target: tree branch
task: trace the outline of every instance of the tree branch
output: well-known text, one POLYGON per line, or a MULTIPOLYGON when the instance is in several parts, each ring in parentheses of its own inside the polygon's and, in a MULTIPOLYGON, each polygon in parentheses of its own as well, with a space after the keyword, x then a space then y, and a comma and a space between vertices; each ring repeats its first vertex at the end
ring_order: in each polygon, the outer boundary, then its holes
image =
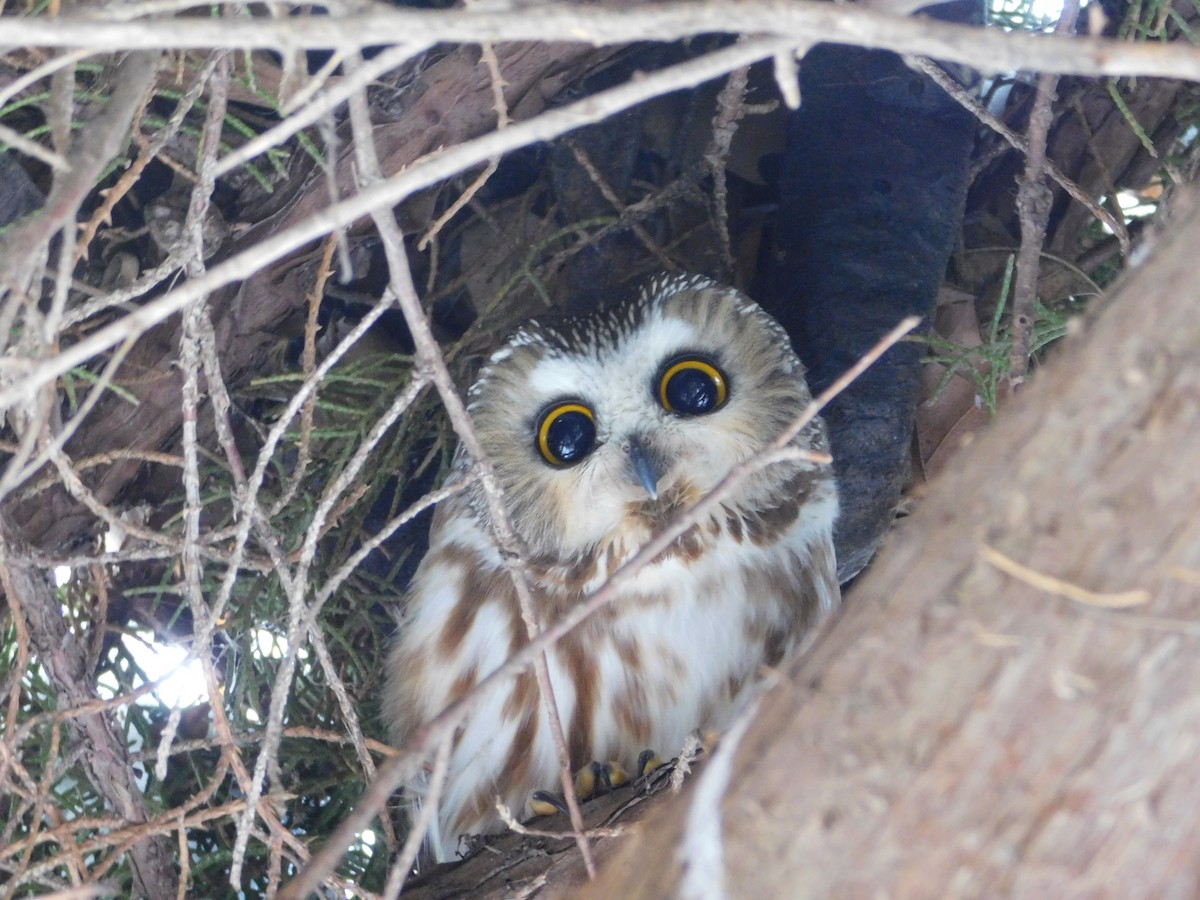
POLYGON ((779 0, 711 0, 705 3, 675 2, 622 6, 541 5, 534 16, 474 8, 440 11, 376 8, 337 16, 243 19, 193 18, 181 29, 175 19, 120 21, 93 16, 25 17, 6 21, 7 40, 14 44, 69 48, 213 48, 271 49, 286 53, 306 49, 361 49, 371 44, 466 43, 513 41, 583 42, 603 46, 649 40, 669 41, 713 33, 773 35, 801 42, 824 41, 926 56, 1000 71, 1018 69, 1078 75, 1141 75, 1200 80, 1200 49, 1180 44, 1131 43, 1104 39, 1020 33, 949 24, 925 18, 899 17, 857 5, 779 0))

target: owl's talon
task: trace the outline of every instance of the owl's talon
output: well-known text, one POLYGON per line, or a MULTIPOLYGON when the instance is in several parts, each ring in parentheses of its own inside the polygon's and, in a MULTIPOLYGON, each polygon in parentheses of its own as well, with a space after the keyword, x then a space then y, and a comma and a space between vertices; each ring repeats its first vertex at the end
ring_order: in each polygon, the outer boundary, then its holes
MULTIPOLYGON (((618 761, 612 760, 605 763, 593 761, 577 772, 573 782, 576 796, 581 802, 609 793, 631 781, 629 774, 618 761)), ((559 812, 566 814, 569 810, 562 796, 543 790, 538 790, 531 793, 529 799, 529 807, 534 814, 539 816, 552 815, 559 812)))
POLYGON ((639 755, 636 769, 637 779, 644 779, 656 770, 662 767, 665 763, 656 752, 650 749, 645 749, 639 755))
POLYGON ((586 800, 608 793, 630 781, 630 775, 618 761, 611 760, 605 763, 594 761, 581 769, 576 775, 574 780, 576 796, 581 800, 586 800))
POLYGON ((535 816, 548 816, 559 812, 569 814, 568 807, 562 798, 548 791, 538 790, 530 794, 529 806, 535 816))

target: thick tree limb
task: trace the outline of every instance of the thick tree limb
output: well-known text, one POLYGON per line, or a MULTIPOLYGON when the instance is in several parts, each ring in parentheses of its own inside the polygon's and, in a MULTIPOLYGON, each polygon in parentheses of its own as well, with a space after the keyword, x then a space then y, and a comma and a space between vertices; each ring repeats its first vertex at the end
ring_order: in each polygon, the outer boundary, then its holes
POLYGON ((1172 236, 1118 291, 1112 303, 1039 378, 941 481, 848 599, 844 614, 766 699, 737 751, 731 780, 719 803, 700 808, 701 792, 647 820, 593 887, 593 896, 671 896, 701 864, 713 883, 741 896, 871 896, 881 888, 898 897, 953 895, 1056 896, 1190 896, 1200 890, 1200 835, 1193 826, 1197 792, 1193 763, 1200 740, 1200 704, 1192 687, 1200 677, 1195 600, 1200 570, 1200 464, 1194 436, 1200 432, 1200 336, 1194 254, 1200 235, 1200 209, 1179 210, 1172 236), (1103 609, 1047 592, 997 568, 983 555, 986 546, 1032 570, 1101 593, 1147 590, 1152 600, 1136 610, 1103 609), (720 840, 704 844, 701 823, 721 822, 720 840))
POLYGON ((818 40, 927 56, 973 66, 985 63, 1000 71, 1018 69, 1085 75, 1148 75, 1200 79, 1200 50, 1183 44, 1133 43, 1102 39, 1011 33, 943 23, 924 18, 905 18, 861 6, 787 0, 742 0, 710 3, 680 2, 622 5, 542 4, 531 14, 503 9, 424 10, 392 9, 380 5, 341 16, 240 19, 189 18, 186 29, 167 19, 123 21, 80 16, 28 17, 6 22, 6 40, 14 44, 72 48, 257 48, 284 51, 327 48, 360 49, 369 45, 418 41, 466 43, 527 40, 619 44, 642 40, 672 41, 712 32, 787 36, 801 42, 818 40))

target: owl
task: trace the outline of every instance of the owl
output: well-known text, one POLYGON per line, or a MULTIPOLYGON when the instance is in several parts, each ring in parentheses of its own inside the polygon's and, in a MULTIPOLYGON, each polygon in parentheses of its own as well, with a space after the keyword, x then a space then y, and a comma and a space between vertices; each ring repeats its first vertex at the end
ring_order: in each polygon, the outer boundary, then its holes
MULTIPOLYGON (((732 468, 762 450, 802 413, 811 400, 801 365, 780 325, 745 295, 698 276, 660 276, 633 298, 590 317, 524 325, 487 360, 469 393, 468 409, 503 492, 504 503, 525 554, 538 620, 548 626, 588 597, 663 526, 714 488, 732 468)), ((695 729, 722 729, 748 700, 764 667, 777 665, 840 600, 831 532, 839 504, 830 465, 804 459, 776 463, 749 476, 718 506, 621 586, 616 599, 548 650, 549 672, 574 771, 597 761, 614 761, 632 772, 645 750, 672 757, 695 729)), ((528 643, 513 584, 494 541, 489 511, 477 482, 440 504, 433 520, 429 548, 413 579, 388 661, 383 713, 398 745, 528 643)), ((456 734, 428 841, 436 859, 453 860, 462 836, 500 831, 497 798, 519 818, 531 815, 531 795, 560 785, 559 768, 546 711, 531 669, 477 696, 456 734)), ((794 440, 795 446, 826 452, 824 423, 814 420, 794 440)), ((466 479, 472 460, 459 448, 450 479, 466 479)), ((428 784, 408 786, 417 803, 428 784)))

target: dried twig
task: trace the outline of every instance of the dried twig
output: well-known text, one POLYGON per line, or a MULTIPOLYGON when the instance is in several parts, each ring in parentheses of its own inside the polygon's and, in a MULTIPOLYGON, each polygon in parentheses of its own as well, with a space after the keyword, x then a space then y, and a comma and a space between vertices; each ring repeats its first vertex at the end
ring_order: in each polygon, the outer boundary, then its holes
MULTIPOLYGON (((496 172, 500 159, 496 157, 488 161, 486 167, 433 223, 417 243, 418 252, 426 250, 449 221, 461 211, 496 172)), ((508 105, 504 95, 504 88, 509 85, 503 78, 498 60, 494 50, 490 43, 484 43, 481 47, 481 57, 489 70, 495 111, 497 116, 496 130, 507 128, 510 122, 508 105)))
POLYGON ((717 113, 714 119, 712 141, 704 157, 714 182, 712 202, 713 219, 720 244, 723 273, 726 280, 732 277, 735 265, 728 224, 728 196, 725 172, 728 156, 739 122, 745 115, 745 98, 749 77, 749 67, 743 66, 730 73, 717 99, 717 113))
POLYGON ((453 743, 453 732, 447 732, 438 743, 430 776, 428 794, 423 798, 404 845, 391 869, 384 892, 384 897, 393 898, 399 895, 409 874, 412 870, 419 854, 421 846, 437 812, 441 793, 444 787, 453 743))
POLYGON ((1146 604, 1152 598, 1145 588, 1121 592, 1094 592, 1074 584, 1037 571, 1017 562, 999 551, 987 545, 981 545, 980 552, 985 560, 998 569, 1040 590, 1060 596, 1088 606, 1110 609, 1122 609, 1146 604))
POLYGON ((641 224, 637 217, 629 216, 629 207, 624 204, 611 185, 594 163, 583 147, 573 140, 567 138, 567 144, 574 157, 605 200, 614 210, 642 245, 668 271, 678 271, 679 265, 669 257, 641 224))
MULTIPOLYGON (((959 104, 970 112, 981 122, 1003 137, 1010 146, 1025 154, 1029 153, 1029 142, 1027 138, 1013 131, 952 78, 935 61, 922 57, 906 57, 906 62, 929 77, 959 104)), ((1120 244, 1122 255, 1127 257, 1132 248, 1128 230, 1123 223, 1088 195, 1051 160, 1046 158, 1044 162, 1045 172, 1075 200, 1091 211, 1093 215, 1113 232, 1120 244)))
POLYGON ((0 123, 0 141, 18 151, 36 159, 54 169, 61 172, 69 171, 70 165, 62 155, 10 128, 0 123))
MULTIPOLYGON (((518 821, 508 806, 502 802, 497 801, 496 806, 497 812, 507 828, 516 833, 525 836, 540 837, 558 840, 572 840, 576 837, 573 832, 562 832, 531 828, 518 821)), ((625 833, 625 829, 619 827, 611 828, 598 828, 594 827, 588 829, 587 833, 590 838, 605 838, 618 837, 625 833)))
MULTIPOLYGON (((1043 180, 1045 169, 1048 133, 1053 121, 1053 106, 1059 77, 1053 73, 1043 73, 1039 75, 1028 128, 1028 150, 1024 174, 1019 184, 1016 206, 1021 227, 1021 242, 1017 257, 1011 308, 1011 323, 1012 346, 1009 356, 1008 387, 1015 391, 1024 382, 1030 359, 1041 252, 1054 196, 1043 180)), ((1073 30, 1079 11, 1079 0, 1067 0, 1055 31, 1061 35, 1073 30)))

